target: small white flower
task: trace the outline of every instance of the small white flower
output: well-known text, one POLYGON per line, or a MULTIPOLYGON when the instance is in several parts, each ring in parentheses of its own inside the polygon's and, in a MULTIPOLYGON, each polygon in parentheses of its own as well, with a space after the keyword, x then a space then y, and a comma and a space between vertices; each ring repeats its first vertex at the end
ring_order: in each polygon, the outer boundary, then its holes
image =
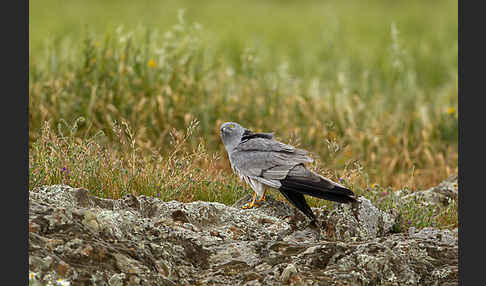
POLYGON ((61 278, 60 277, 57 281, 57 285, 68 286, 70 285, 70 282, 61 278))
POLYGON ((34 280, 35 279, 37 274, 35 272, 29 271, 29 280, 34 280))

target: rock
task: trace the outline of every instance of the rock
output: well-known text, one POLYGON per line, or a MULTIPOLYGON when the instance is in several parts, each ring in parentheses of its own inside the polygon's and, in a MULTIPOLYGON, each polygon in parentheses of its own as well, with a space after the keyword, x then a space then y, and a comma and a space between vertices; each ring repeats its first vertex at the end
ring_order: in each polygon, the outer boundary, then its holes
POLYGON ((93 212, 89 211, 86 211, 84 215, 84 219, 83 219, 82 223, 92 230, 96 232, 99 230, 99 224, 97 220, 96 216, 93 212))
POLYGON ((120 274, 115 274, 109 279, 108 284, 110 286, 121 286, 125 285, 123 283, 125 279, 125 274, 123 273, 118 273, 120 274))
POLYGON ((377 208, 368 200, 362 197, 356 205, 339 205, 331 211, 321 208, 314 208, 318 221, 317 228, 309 226, 309 220, 287 203, 271 198, 258 209, 244 210, 238 208, 251 198, 243 199, 233 207, 211 202, 182 203, 175 201, 164 202, 156 198, 129 195, 118 200, 103 199, 90 196, 88 190, 56 185, 29 191, 29 268, 36 280, 54 284, 60 277, 74 285, 277 285, 285 284, 296 285, 446 285, 458 282, 458 249, 457 230, 421 229, 410 228, 408 233, 391 233, 397 216, 377 208))
POLYGON ((69 264, 65 263, 64 261, 60 260, 55 267, 55 270, 60 277, 66 277, 70 268, 69 264))
MULTIPOLYGON (((271 195, 267 194, 266 197, 266 202, 259 207, 261 211, 273 217, 281 218, 282 219, 295 216, 301 213, 290 205, 279 201, 275 199, 271 195)), ((243 206, 247 204, 252 200, 252 195, 248 194, 233 204, 233 207, 240 209, 243 206)))
POLYGON ((450 230, 444 229, 446 230, 441 230, 434 228, 429 227, 418 230, 414 227, 410 227, 409 230, 409 237, 421 239, 426 239, 436 241, 444 244, 451 245, 458 245, 458 229, 450 230))
POLYGON ((296 275, 297 274, 297 270, 294 264, 289 264, 283 271, 280 278, 283 284, 288 283, 292 275, 296 275))
POLYGON ((411 192, 403 190, 395 192, 395 196, 400 198, 403 202, 408 202, 412 200, 415 200, 425 206, 430 206, 430 205, 439 207, 449 205, 453 199, 457 201, 458 197, 458 182, 457 173, 449 177, 438 185, 429 189, 422 191, 411 192))
POLYGON ((329 213, 327 216, 318 216, 318 220, 322 222, 321 236, 329 240, 343 240, 350 241, 368 240, 374 238, 383 236, 390 233, 396 221, 396 216, 378 209, 367 199, 363 197, 358 197, 359 204, 355 205, 340 205, 329 213))

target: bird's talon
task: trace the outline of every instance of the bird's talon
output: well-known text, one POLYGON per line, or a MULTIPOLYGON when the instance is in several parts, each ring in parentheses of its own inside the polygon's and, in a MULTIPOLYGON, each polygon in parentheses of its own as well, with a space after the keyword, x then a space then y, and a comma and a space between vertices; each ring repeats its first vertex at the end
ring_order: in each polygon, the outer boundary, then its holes
POLYGON ((254 207, 254 204, 250 203, 247 204, 241 207, 243 209, 250 209, 254 207))
POLYGON ((256 203, 256 201, 254 202, 250 202, 247 204, 241 207, 241 209, 248 209, 257 208, 261 206, 261 205, 256 203))
POLYGON ((247 205, 244 205, 240 208, 243 209, 249 209, 250 208, 250 204, 245 204, 247 205))

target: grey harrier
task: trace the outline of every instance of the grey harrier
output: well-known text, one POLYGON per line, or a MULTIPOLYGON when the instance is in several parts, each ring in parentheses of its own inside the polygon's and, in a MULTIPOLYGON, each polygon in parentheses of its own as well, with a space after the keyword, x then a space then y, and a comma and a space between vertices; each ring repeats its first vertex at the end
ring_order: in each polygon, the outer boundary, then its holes
POLYGON ((234 122, 225 122, 220 129, 220 135, 228 154, 233 171, 254 190, 253 200, 242 208, 252 208, 258 206, 256 203, 265 201, 265 192, 267 187, 279 190, 286 198, 293 205, 307 216, 315 223, 315 216, 305 199, 304 194, 327 200, 342 203, 349 203, 356 202, 353 192, 345 187, 307 169, 304 164, 314 161, 307 155, 307 151, 282 143, 273 139, 273 133, 255 133, 234 122))

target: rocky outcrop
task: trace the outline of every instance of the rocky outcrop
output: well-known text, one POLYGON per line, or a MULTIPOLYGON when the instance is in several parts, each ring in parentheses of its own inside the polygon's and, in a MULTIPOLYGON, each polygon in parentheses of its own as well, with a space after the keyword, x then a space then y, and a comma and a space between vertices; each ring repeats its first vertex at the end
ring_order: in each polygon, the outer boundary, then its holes
POLYGON ((250 198, 244 198, 233 207, 211 202, 180 203, 176 201, 164 202, 156 198, 130 195, 116 201, 90 196, 88 190, 57 185, 37 189, 29 192, 29 265, 32 281, 68 282, 72 285, 456 285, 458 281, 458 252, 457 231, 433 229, 410 229, 408 233, 393 233, 396 217, 377 208, 368 200, 361 197, 358 204, 351 206, 340 206, 331 211, 320 208, 313 209, 320 222, 317 227, 311 227, 306 217, 287 204, 271 198, 259 209, 243 210, 238 207, 250 198))
POLYGON ((433 206, 440 207, 449 205, 452 200, 458 200, 458 180, 457 173, 449 177, 438 185, 429 189, 422 191, 411 192, 410 190, 402 190, 394 192, 394 196, 404 202, 415 201, 424 205, 425 206, 433 206))

